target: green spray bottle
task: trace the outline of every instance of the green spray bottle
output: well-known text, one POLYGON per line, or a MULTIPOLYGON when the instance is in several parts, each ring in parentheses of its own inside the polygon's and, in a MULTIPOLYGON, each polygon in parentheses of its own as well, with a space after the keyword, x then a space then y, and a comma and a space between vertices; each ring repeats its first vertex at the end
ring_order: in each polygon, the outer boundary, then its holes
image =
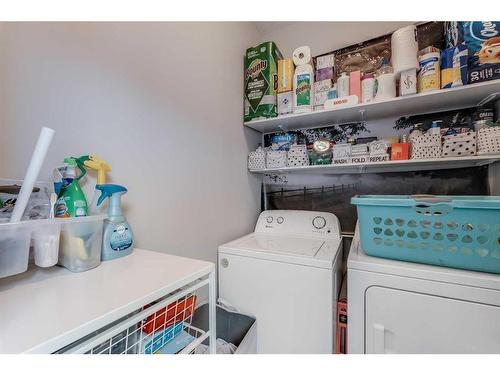
POLYGON ((88 207, 85 195, 79 184, 79 180, 87 173, 83 165, 77 158, 70 157, 63 160, 67 167, 63 178, 63 182, 55 206, 55 217, 60 218, 76 217, 87 216, 88 212, 88 207), (82 173, 77 177, 77 166, 82 173))

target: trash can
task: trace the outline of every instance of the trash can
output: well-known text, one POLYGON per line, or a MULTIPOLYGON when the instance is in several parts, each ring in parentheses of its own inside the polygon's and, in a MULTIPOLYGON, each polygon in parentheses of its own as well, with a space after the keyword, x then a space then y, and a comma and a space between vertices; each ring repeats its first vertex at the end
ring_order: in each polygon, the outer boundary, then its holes
MULTIPOLYGON (((250 354, 256 354, 257 349, 256 324, 256 319, 246 315, 231 311, 217 304, 216 311, 216 326, 217 348, 217 353, 250 354), (229 348, 234 349, 235 346, 235 350, 229 350, 229 348), (226 343, 230 345, 223 345, 226 343)), ((206 303, 197 308, 194 313, 192 320, 192 325, 206 331, 209 327, 209 305, 206 303)), ((206 348, 208 344, 208 339, 203 342, 206 348)), ((203 346, 196 352, 203 353, 203 346)))

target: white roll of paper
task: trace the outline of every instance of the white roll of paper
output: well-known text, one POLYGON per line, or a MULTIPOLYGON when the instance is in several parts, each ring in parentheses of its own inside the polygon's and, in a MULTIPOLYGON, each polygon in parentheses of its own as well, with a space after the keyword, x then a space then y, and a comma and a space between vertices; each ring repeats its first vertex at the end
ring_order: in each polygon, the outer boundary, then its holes
POLYGON ((411 25, 397 30, 391 35, 391 60, 395 76, 398 77, 401 72, 411 69, 418 69, 419 65, 417 59, 418 48, 417 33, 416 25, 411 25))
POLYGON ((10 222, 18 222, 20 221, 25 210, 34 186, 52 140, 55 133, 54 130, 43 126, 41 131, 29 164, 26 174, 10 219, 10 222))
POLYGON ((312 58, 311 51, 309 46, 302 46, 295 49, 292 55, 294 64, 297 66, 309 64, 313 63, 312 62, 312 58))

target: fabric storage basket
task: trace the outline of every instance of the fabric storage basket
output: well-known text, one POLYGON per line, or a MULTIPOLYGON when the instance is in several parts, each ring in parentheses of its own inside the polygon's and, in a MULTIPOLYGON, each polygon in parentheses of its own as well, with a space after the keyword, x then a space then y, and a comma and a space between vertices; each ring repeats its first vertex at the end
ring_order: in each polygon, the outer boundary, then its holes
POLYGON ((432 159, 441 157, 441 135, 425 134, 424 135, 411 137, 410 144, 411 142, 411 159, 432 159))
POLYGON ((477 154, 481 155, 496 154, 500 153, 500 127, 485 127, 478 130, 477 145, 477 154))
POLYGON ((309 165, 309 159, 306 145, 292 145, 289 151, 288 152, 288 156, 287 165, 290 167, 305 166, 309 165))
POLYGON ((287 165, 287 151, 268 151, 266 157, 266 162, 267 168, 279 168, 286 167, 287 165))
POLYGON ((386 258, 494 273, 500 273, 500 197, 484 196, 386 196, 367 195, 353 197, 351 202, 357 206, 361 244, 364 251, 369 255, 386 258))
POLYGON ((265 169, 266 167, 266 153, 261 146, 254 151, 250 152, 249 151, 248 160, 248 169, 251 170, 256 170, 265 169))
POLYGON ((453 157, 468 156, 472 156, 476 155, 476 133, 473 131, 465 133, 462 133, 454 135, 445 136, 442 148, 442 157, 453 157))

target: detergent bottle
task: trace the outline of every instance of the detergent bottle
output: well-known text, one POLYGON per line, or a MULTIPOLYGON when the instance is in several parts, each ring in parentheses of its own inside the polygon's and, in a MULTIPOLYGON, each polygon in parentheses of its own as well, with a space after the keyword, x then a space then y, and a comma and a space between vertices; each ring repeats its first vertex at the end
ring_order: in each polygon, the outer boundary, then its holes
MULTIPOLYGON (((106 184, 106 173, 112 170, 106 162, 95 155, 85 155, 79 158, 82 163, 87 167, 96 171, 97 171, 97 178, 96 185, 102 185, 106 184)), ((94 192, 93 197, 89 205, 89 215, 96 215, 105 213, 107 208, 107 202, 103 202, 100 206, 96 205, 100 194, 100 191, 96 188, 94 192)))
POLYGON ((96 185, 97 190, 102 192, 97 202, 97 206, 101 205, 105 198, 109 197, 108 214, 108 218, 104 220, 103 237, 101 260, 110 260, 128 255, 133 252, 134 238, 133 233, 131 228, 123 214, 120 203, 121 196, 128 191, 124 186, 110 184, 96 185))
POLYGON ((73 157, 69 157, 64 160, 66 166, 59 193, 55 206, 55 217, 60 218, 76 217, 87 216, 88 212, 87 202, 84 193, 79 184, 79 180, 86 174, 86 171, 80 163, 78 163, 77 159, 73 157), (82 173, 77 177, 77 166, 82 173))

